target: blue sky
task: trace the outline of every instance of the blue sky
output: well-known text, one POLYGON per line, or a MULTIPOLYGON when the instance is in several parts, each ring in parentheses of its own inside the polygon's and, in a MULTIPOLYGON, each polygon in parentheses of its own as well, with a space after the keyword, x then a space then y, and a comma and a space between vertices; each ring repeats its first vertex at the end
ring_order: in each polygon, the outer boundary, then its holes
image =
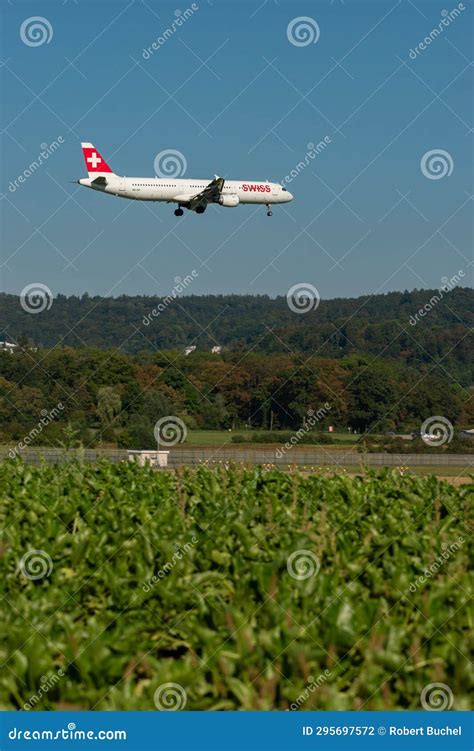
POLYGON ((466 283, 472 281, 472 77, 471 56, 472 4, 466 0, 460 13, 423 49, 409 55, 457 4, 430 0, 283 2, 201 0, 184 23, 147 60, 143 53, 192 3, 86 1, 24 2, 3 3, 2 78, 3 84, 1 289, 18 294, 30 282, 44 282, 55 294, 168 294, 177 278, 198 271, 188 293, 250 293, 285 294, 291 286, 302 281, 316 286, 323 298, 439 286, 442 278, 464 270, 466 283), (96 194, 69 182, 85 175, 79 141, 92 141, 120 175, 154 175, 154 156, 166 149, 178 149, 187 161, 187 176, 281 180, 307 156, 308 145, 326 139, 330 142, 288 185, 296 200, 267 217, 265 207, 211 208, 202 216, 189 213, 177 221, 172 206, 131 202, 96 194), (20 33, 22 23, 34 15, 47 19, 46 42, 35 47, 24 43, 20 33), (309 17, 315 41, 298 47, 288 40, 288 25, 297 17, 309 17), (427 178, 419 165, 427 152, 440 150, 447 174, 439 179, 427 178), (48 143, 63 141, 46 162, 20 184, 18 178, 48 143))

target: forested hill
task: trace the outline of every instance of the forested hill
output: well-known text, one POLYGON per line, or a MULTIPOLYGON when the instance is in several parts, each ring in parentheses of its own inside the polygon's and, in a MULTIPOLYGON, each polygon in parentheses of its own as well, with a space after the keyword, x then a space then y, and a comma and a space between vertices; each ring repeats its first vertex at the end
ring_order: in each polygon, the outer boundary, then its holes
POLYGON ((286 297, 224 295, 151 297, 145 296, 122 296, 116 298, 57 296, 49 309, 35 314, 24 311, 17 296, 0 293, 0 339, 26 342, 48 348, 57 345, 98 347, 104 349, 117 348, 131 354, 150 349, 180 349, 193 344, 200 350, 208 350, 218 344, 226 351, 298 352, 337 359, 355 353, 364 353, 386 358, 400 358, 412 366, 442 361, 443 367, 460 383, 473 383, 469 368, 473 358, 474 289, 456 287, 441 294, 439 290, 417 290, 360 297, 322 300, 317 308, 306 313, 296 313, 289 308, 286 297))

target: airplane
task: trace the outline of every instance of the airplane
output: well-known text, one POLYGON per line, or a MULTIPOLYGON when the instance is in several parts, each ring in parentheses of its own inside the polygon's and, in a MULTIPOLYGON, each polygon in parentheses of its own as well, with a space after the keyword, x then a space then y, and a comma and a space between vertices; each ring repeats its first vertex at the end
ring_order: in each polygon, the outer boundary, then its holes
POLYGON ((148 178, 117 176, 96 148, 90 143, 81 143, 87 171, 88 177, 77 180, 78 184, 94 190, 116 196, 133 200, 166 202, 179 204, 173 213, 178 217, 183 215, 183 207, 202 215, 210 202, 225 207, 236 207, 240 204, 264 204, 267 208, 267 216, 272 216, 271 205, 285 203, 293 200, 293 195, 282 185, 266 181, 238 180, 227 180, 216 175, 213 180, 183 179, 168 177, 161 178, 155 177, 148 178))

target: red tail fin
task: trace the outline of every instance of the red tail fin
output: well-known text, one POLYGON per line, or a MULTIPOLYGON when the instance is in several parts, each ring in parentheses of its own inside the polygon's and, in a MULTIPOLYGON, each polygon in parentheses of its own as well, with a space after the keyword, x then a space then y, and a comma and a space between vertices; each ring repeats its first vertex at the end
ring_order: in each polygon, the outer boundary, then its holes
POLYGON ((95 176, 106 173, 113 174, 112 170, 96 148, 90 143, 81 143, 82 148, 87 170, 89 174, 95 176))

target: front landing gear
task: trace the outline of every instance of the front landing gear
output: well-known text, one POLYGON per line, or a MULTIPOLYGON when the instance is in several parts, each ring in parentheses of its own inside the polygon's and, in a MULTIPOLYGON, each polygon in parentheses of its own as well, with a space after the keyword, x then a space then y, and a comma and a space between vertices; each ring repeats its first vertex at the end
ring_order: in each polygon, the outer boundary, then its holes
POLYGON ((180 207, 176 209, 175 208, 174 215, 178 217, 183 216, 184 213, 182 208, 180 207))
POLYGON ((271 210, 269 205, 267 204, 266 203, 267 209, 267 216, 270 217, 274 214, 273 213, 271 210))

